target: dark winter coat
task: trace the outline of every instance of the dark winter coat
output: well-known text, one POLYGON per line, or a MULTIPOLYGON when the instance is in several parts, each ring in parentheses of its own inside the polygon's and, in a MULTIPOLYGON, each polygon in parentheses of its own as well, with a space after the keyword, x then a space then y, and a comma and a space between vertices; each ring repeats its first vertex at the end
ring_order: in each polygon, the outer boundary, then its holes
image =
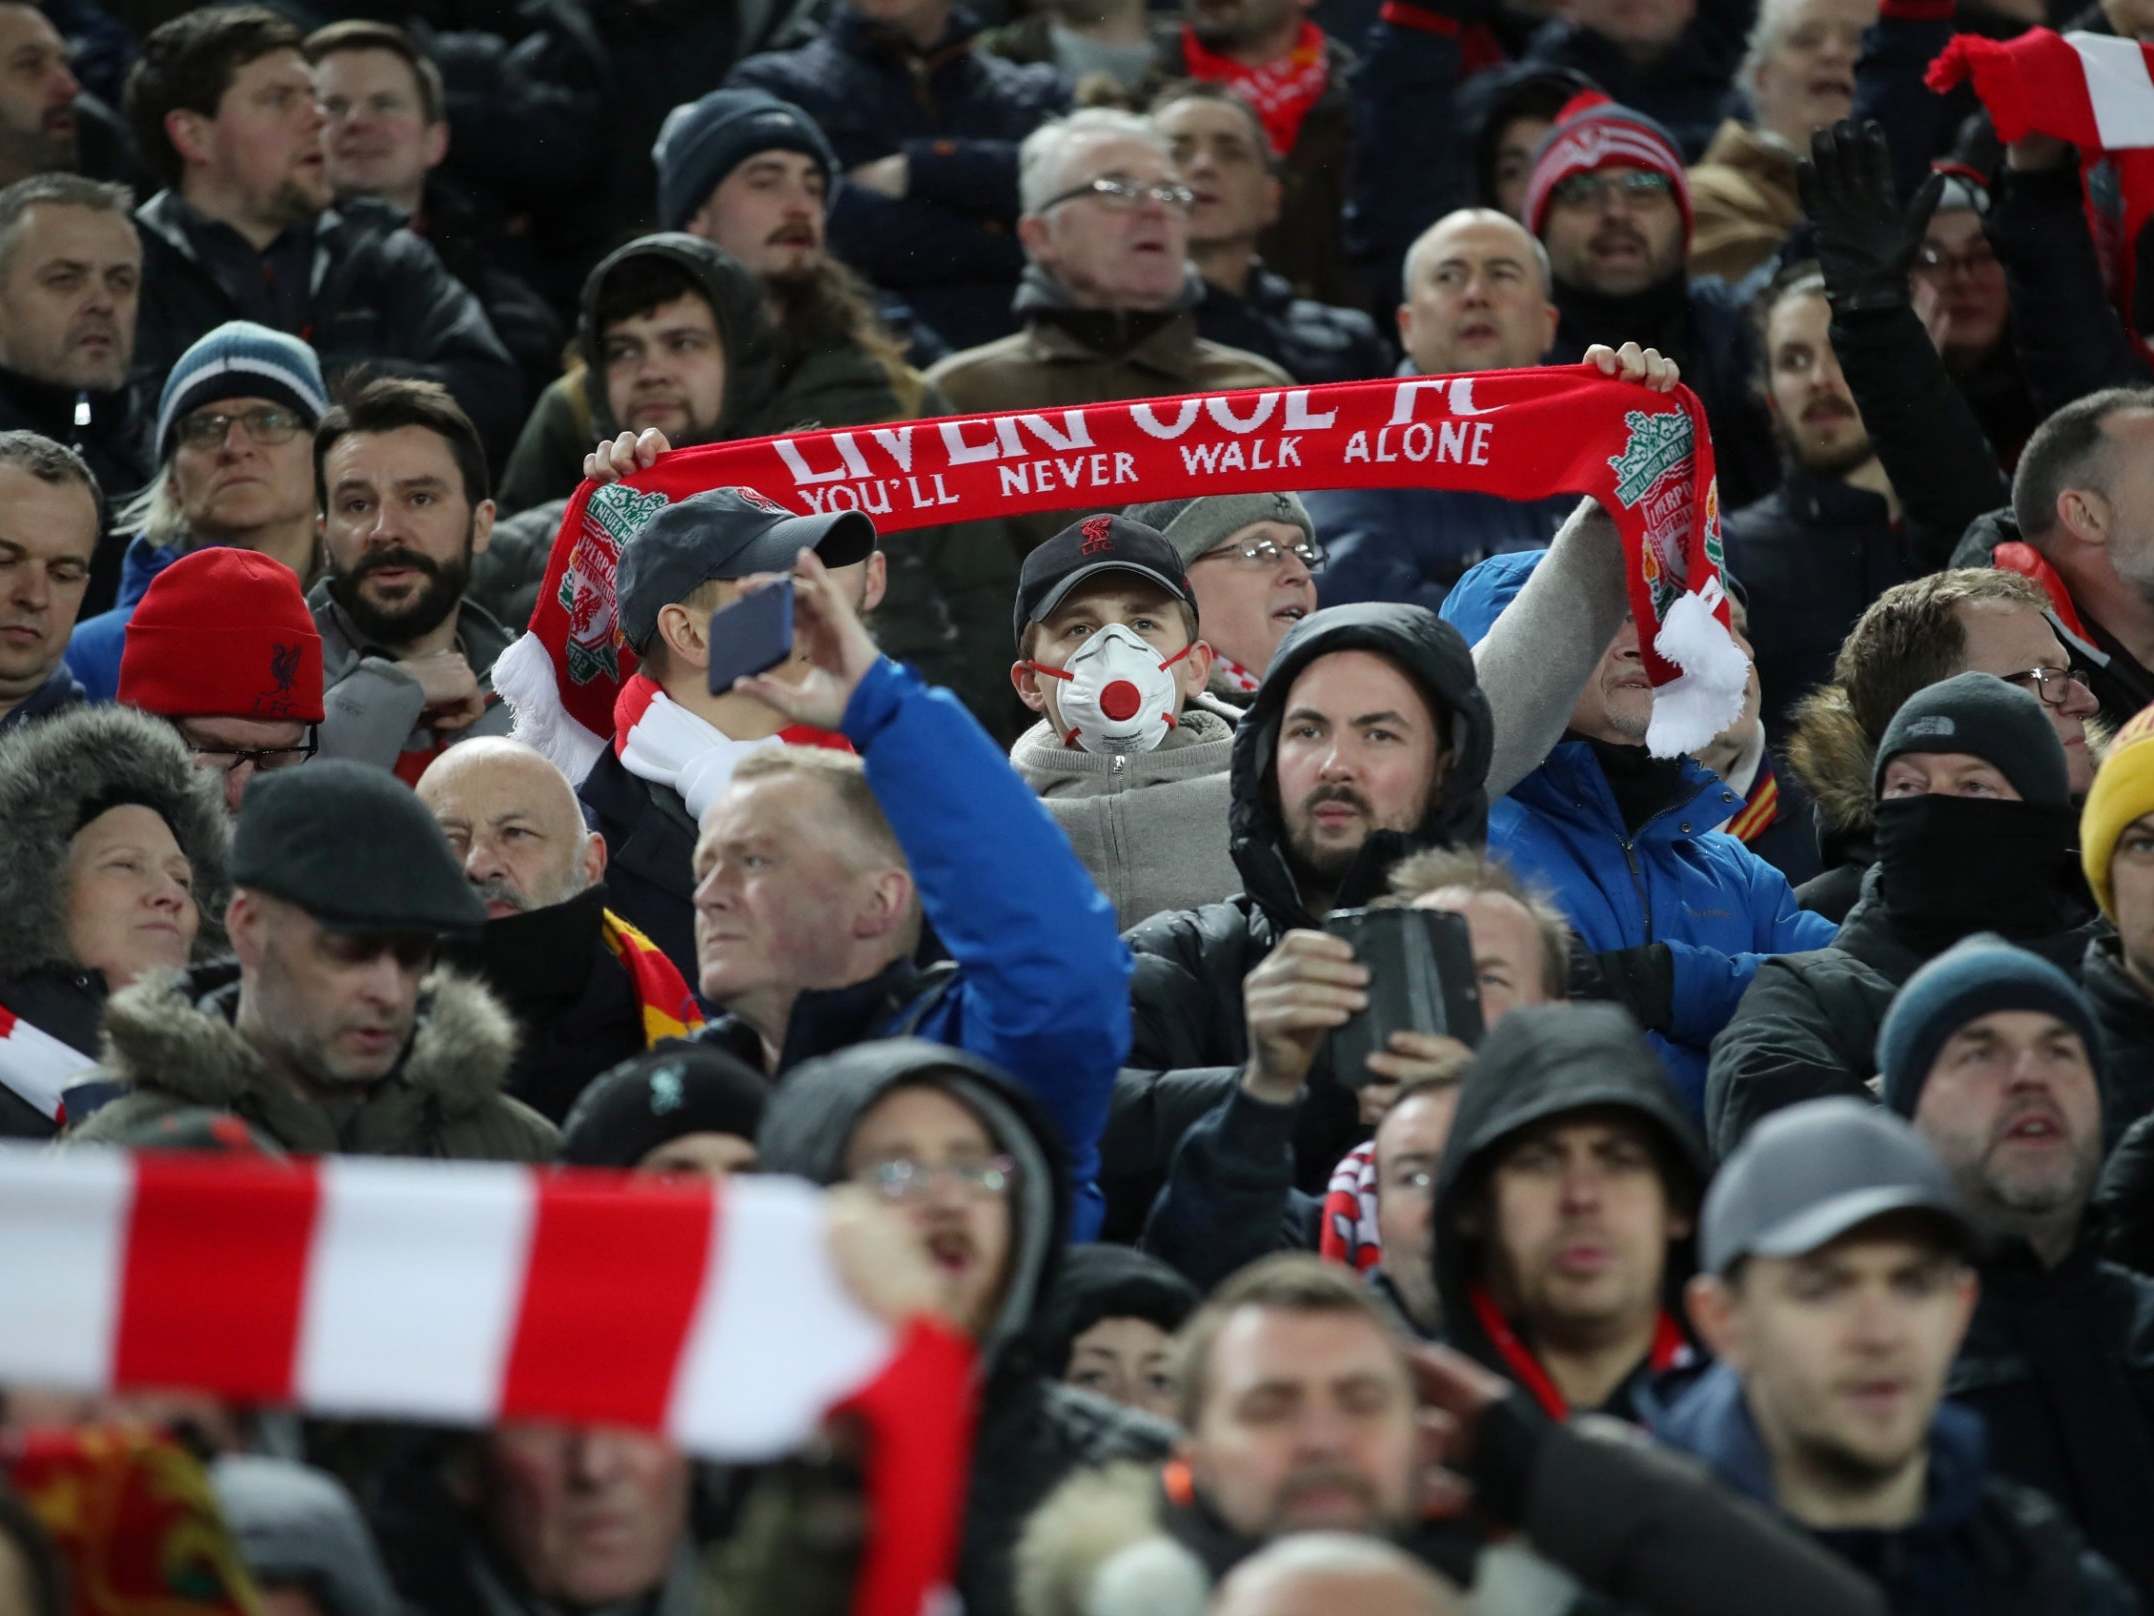
POLYGON ((638 999, 624 966, 606 945, 601 931, 608 893, 602 884, 556 905, 489 921, 475 941, 444 944, 443 961, 486 985, 508 1010, 519 1031, 518 1049, 502 1088, 559 1127, 586 1085, 615 1064, 645 1052, 649 1044, 638 999))
POLYGON ((1760 606, 1750 617, 1748 630, 1762 693, 1762 715, 1770 733, 1784 729, 1789 709, 1814 686, 1829 681, 1839 648, 1862 611, 1886 589, 1931 569, 1916 554, 1903 529, 1891 519, 1883 496, 1791 466, 1777 490, 1726 518, 1724 536, 1726 567, 1760 606))
POLYGON ((828 224, 832 252, 871 281, 901 293, 952 347, 965 348, 1006 334, 1015 326, 1008 302, 1025 260, 1013 230, 1018 213, 1017 146, 1029 132, 1069 106, 1069 87, 1052 67, 1024 67, 975 49, 978 21, 962 9, 954 12, 942 41, 920 53, 849 6, 840 6, 818 39, 796 50, 751 57, 733 70, 728 87, 763 89, 802 108, 825 132, 844 172, 897 153, 908 159, 907 195, 898 201, 849 183, 837 187, 828 224))
POLYGON ((2077 164, 2068 162, 2044 171, 2005 170, 1995 205, 1985 220, 1985 231, 2005 269, 2010 305, 2015 310, 2040 310, 2040 318, 2014 319, 2009 332, 2036 411, 2043 416, 2072 399, 2112 386, 2147 386, 2150 371, 2142 350, 2124 326, 2109 295, 2100 261, 2086 225, 2084 191, 2077 164))
POLYGON ((971 1616, 1014 1616, 1011 1554, 1024 1519, 1072 1472, 1121 1459, 1159 1459, 1172 1443, 1170 1430, 1147 1417, 1047 1378, 1030 1358, 1025 1337, 1054 1278, 1069 1229, 1070 1181, 1055 1126, 1029 1095, 975 1055, 911 1039, 858 1046, 781 1080, 764 1118, 758 1140, 761 1169, 828 1185, 846 1180, 846 1148, 864 1115, 895 1087, 918 1082, 940 1089, 979 1118, 1000 1150, 1018 1163, 1011 1198, 1009 1270, 997 1316, 979 1342, 985 1369, 957 1573, 958 1592, 971 1616))
POLYGON ((1799 780, 1812 802, 1821 872, 1796 888, 1799 903, 1837 923, 1843 922, 1861 894, 1861 880, 1876 857, 1873 776, 1874 746, 1842 695, 1833 690, 1805 708, 1787 733, 1785 744, 1786 774, 1799 780))
MULTIPOLYGON (((1468 647, 1455 631, 1414 608, 1369 603, 1298 624, 1280 643, 1257 697, 1236 731, 1231 768, 1231 852, 1246 887, 1226 903, 1154 917, 1127 934, 1136 963, 1132 986, 1134 1038, 1129 1066, 1118 1083, 1103 1149, 1111 1237, 1134 1238, 1159 1187, 1161 1174, 1184 1131, 1224 1097, 1247 1053, 1243 981, 1289 929, 1316 926, 1289 862, 1272 773, 1286 693, 1299 671, 1320 656, 1343 650, 1371 650, 1405 669, 1448 715, 1451 762, 1444 782, 1415 831, 1374 833, 1339 884, 1335 907, 1356 907, 1381 894, 1391 866, 1409 853, 1433 846, 1476 847, 1485 838, 1488 812, 1484 785, 1493 743, 1493 724, 1468 647)), ((1303 1190, 1319 1191, 1339 1158, 1364 1133, 1352 1093, 1334 1080, 1322 1053, 1312 1069, 1295 1134, 1296 1180, 1303 1190)))
POLYGON ((640 779, 626 770, 612 747, 607 746, 576 791, 588 822, 609 848, 606 881, 611 908, 650 939, 690 982, 696 980, 692 863, 698 829, 679 794, 671 788, 640 779))
MULTIPOLYGON (((2092 1551, 2056 1506, 2041 1495, 1992 1474, 1984 1456, 1981 1424, 1973 1414, 1947 1403, 1940 1406, 1930 1432, 1928 1490, 1922 1518, 1903 1529, 1810 1531, 1812 1539, 1840 1555, 1882 1588, 1895 1616, 2122 1616, 2138 1604, 2114 1568, 2092 1551)), ((1725 1484, 1764 1505, 1774 1503, 1771 1463, 1734 1369, 1722 1364, 1707 1373, 1655 1422, 1655 1435, 1664 1443, 1702 1459, 1725 1484)))
POLYGON ((567 331, 560 317, 527 276, 532 260, 527 243, 513 242, 498 211, 480 201, 477 195, 436 171, 426 182, 419 215, 410 224, 434 248, 447 271, 476 296, 502 345, 523 373, 524 387, 520 402, 526 408, 560 372, 567 331))
POLYGON ((78 611, 78 620, 106 611, 116 602, 125 538, 111 531, 112 512, 150 481, 154 469, 147 424, 141 419, 131 388, 99 393, 44 383, 12 370, 0 369, 0 430, 27 430, 71 447, 81 454, 97 479, 100 493, 100 537, 92 561, 89 583, 78 611))
POLYGON ((0 717, 0 731, 22 728, 32 722, 83 704, 88 698, 88 693, 64 659, 53 668, 44 683, 0 717))
POLYGON ((1295 1139, 1300 1104, 1278 1104, 1250 1096, 1238 1081, 1230 1081, 1214 1106, 1189 1126, 1173 1149, 1165 1183, 1144 1220, 1141 1247, 1173 1267, 1197 1287, 1207 1291, 1249 1263, 1277 1251, 1316 1249, 1323 1198, 1296 1187, 1295 1139))
POLYGON ((2063 1510, 2096 1549, 2132 1582, 2144 1599, 2154 1594, 2154 1536, 2147 1533, 2142 1500, 2154 1495, 2154 1280, 2101 1260, 2090 1240, 2050 1269, 2021 1241, 2003 1241, 1979 1264, 1980 1300, 1947 1385, 1948 1395, 1984 1418, 1991 1461, 1997 1473, 2041 1493, 2063 1510))
MULTIPOLYGON (((1500 1029, 1501 1047, 1473 1066, 1463 1087, 1433 1187, 1434 1279, 1447 1343, 1508 1378, 1516 1377, 1479 1322, 1471 1296, 1484 1279, 1481 1242, 1465 1226, 1505 1148, 1535 1126, 1558 1116, 1616 1108, 1647 1125, 1659 1142, 1654 1154, 1671 1208, 1696 1209, 1711 1169, 1701 1138, 1642 1041, 1633 1039, 1618 1060, 1609 1058, 1608 1024, 1626 1019, 1615 1007, 1597 1006, 1515 1012, 1500 1029)), ((1694 1243, 1687 1237, 1669 1242, 1662 1287, 1668 1314, 1682 1320, 1681 1290, 1696 1269, 1694 1243)), ((1652 1371, 1643 1359, 1602 1411, 1636 1422, 1640 1414, 1634 1398, 1652 1371)))
MULTIPOLYGON (((200 922, 192 954, 197 962, 215 958, 226 946, 222 918, 229 891, 229 827, 220 778, 200 771, 174 729, 162 720, 126 707, 76 709, 36 724, 0 729, 0 916, 0 1009, 84 1055, 82 1078, 91 1077, 107 993, 106 978, 71 958, 66 939, 68 852, 88 810, 100 803, 135 802, 156 811, 189 862, 200 922)), ((10 1088, 7 1055, 0 1051, 0 1136, 51 1137, 55 1092, 17 1093, 10 1088)))
MULTIPOLYGON (((1894 993, 1922 965, 1960 938, 1893 916, 1879 889, 1879 872, 1874 866, 1863 879, 1862 894, 1830 947, 1764 961, 1725 1030, 1713 1042, 1706 1087, 1707 1133, 1717 1156, 1724 1158, 1763 1115, 1803 1101, 1838 1094, 1873 1098, 1868 1082, 1876 1073, 1876 1037, 1894 993)), ((2076 975, 2098 927, 2060 899, 2055 930, 2009 938, 2076 975)))
MULTIPOLYGON (((322 213, 314 223, 310 293, 304 325, 290 332, 314 346, 329 380, 352 368, 441 382, 457 398, 497 456, 514 438, 525 405, 521 375, 473 294, 450 274, 432 248, 403 226, 401 214, 384 204, 359 201, 322 213)), ((144 283, 157 291, 143 300, 134 352, 138 384, 145 397, 156 397, 170 369, 192 343, 222 323, 244 318, 277 324, 260 287, 225 283, 197 253, 182 213, 193 213, 174 191, 165 190, 143 205, 136 215, 142 241, 144 283)), ((228 229, 195 218, 201 228, 228 229)))
POLYGON ((1298 296, 1285 278, 1260 263, 1253 268, 1244 294, 1237 296, 1208 283, 1196 311, 1198 335, 1206 341, 1256 354, 1273 362, 1299 383, 1316 384, 1380 378, 1393 367, 1392 353, 1370 316, 1359 309, 1320 302, 1298 296))
POLYGON ((2154 1113, 2154 999, 2125 968, 2120 938, 2098 933, 2089 944, 2080 966, 2080 984, 2093 1010, 2102 1038, 2105 1056, 2104 1143, 2113 1149, 2136 1123, 2154 1113))
POLYGON ((341 1119, 287 1087, 233 1023, 239 996, 239 967, 223 964, 145 978, 110 999, 106 1009, 104 1059, 98 1077, 129 1090, 65 1135, 70 1143, 99 1144, 191 1106, 234 1113, 291 1155, 338 1154, 545 1162, 555 1154, 559 1133, 545 1118, 500 1092, 514 1051, 515 1031, 503 1009, 481 986, 441 969, 426 978, 414 1035, 395 1068, 341 1119))
POLYGON ((2154 1275, 2154 1117, 2142 1118, 2131 1126, 2105 1161, 2095 1199, 2097 1226, 2105 1257, 2142 1275, 2154 1275))

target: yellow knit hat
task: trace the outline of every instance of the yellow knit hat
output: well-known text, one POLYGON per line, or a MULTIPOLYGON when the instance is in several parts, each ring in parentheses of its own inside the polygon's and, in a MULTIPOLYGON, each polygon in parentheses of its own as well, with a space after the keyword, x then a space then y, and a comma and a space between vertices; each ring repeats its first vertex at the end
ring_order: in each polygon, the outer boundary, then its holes
POLYGON ((2110 873, 2116 844, 2126 828, 2142 817, 2154 813, 2154 706, 2149 706, 2133 717, 2117 735, 2100 768, 2083 807, 2080 826, 2082 866, 2104 915, 2114 922, 2110 873))

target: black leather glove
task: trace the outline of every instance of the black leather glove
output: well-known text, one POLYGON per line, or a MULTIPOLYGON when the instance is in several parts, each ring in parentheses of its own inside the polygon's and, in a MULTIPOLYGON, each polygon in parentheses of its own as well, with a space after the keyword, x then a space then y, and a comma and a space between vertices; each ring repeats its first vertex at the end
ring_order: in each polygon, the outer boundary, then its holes
POLYGON ((1672 1019, 1673 981, 1673 956, 1666 944, 1656 943, 1591 954, 1587 971, 1574 971, 1574 997, 1605 999, 1625 1006, 1644 1029, 1666 1032, 1672 1019))
POLYGON ((1841 312, 1908 307, 1910 300, 1909 274, 1944 185, 1944 176, 1933 172, 1903 211, 1894 196, 1889 149, 1882 129, 1874 122, 1861 125, 1845 120, 1812 135, 1811 157, 1798 166, 1798 183, 1803 206, 1814 227, 1816 251, 1833 308, 1841 312))

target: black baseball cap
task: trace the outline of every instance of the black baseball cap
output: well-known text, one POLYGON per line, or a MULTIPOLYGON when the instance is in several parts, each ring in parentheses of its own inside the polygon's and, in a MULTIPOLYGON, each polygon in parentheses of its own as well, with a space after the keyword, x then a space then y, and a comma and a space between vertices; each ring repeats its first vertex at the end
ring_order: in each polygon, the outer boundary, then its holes
POLYGON ((1180 552, 1157 530, 1122 516, 1102 514, 1088 517, 1066 528, 1030 552, 1023 563, 1014 613, 1013 634, 1020 647, 1027 627, 1051 614, 1078 584, 1101 572, 1124 571, 1145 577, 1186 605, 1194 618, 1197 609, 1180 552))
POLYGON ((328 930, 350 933, 477 934, 486 924, 486 909, 469 884, 438 823, 410 788, 389 771, 343 760, 317 760, 302 768, 275 771, 250 782, 235 831, 231 864, 232 883, 293 903, 328 930))
POLYGON ((859 510, 800 516, 748 487, 728 487, 703 491, 671 503, 650 519, 622 548, 616 575, 616 615, 623 640, 639 655, 650 645, 661 608, 679 602, 707 581, 791 570, 799 549, 812 549, 827 567, 839 567, 862 562, 875 548, 876 534, 872 521, 859 510))
POLYGON ((1724 1276, 1740 1261, 1751 1256, 1794 1257, 1811 1253, 1862 1224, 1891 1213, 1922 1213, 1933 1218, 1948 1243, 1964 1251, 1974 1243, 1974 1230, 1963 1204, 1939 1158, 1906 1120, 1873 1103, 1845 1096, 1805 1102, 1762 1119, 1722 1166, 1707 1195, 1701 1218, 1700 1253, 1703 1270, 1724 1276))

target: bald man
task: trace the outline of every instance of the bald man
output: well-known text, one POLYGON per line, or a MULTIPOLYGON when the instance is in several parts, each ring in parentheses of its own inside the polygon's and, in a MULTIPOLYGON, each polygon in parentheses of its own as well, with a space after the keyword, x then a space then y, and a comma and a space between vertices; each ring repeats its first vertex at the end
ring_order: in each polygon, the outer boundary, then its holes
MULTIPOLYGON (((1491 209, 1461 209, 1436 220, 1413 245, 1404 261, 1404 299, 1396 314, 1400 344, 1408 356, 1401 374, 1450 375, 1538 365, 1554 341, 1558 321, 1547 254, 1520 223, 1491 209)), ((1317 578, 1320 605, 1389 600, 1439 607, 1451 586, 1466 569, 1492 553, 1545 547, 1576 502, 1568 498, 1520 503, 1473 492, 1417 488, 1329 490, 1303 496, 1328 560, 1317 578)))
POLYGON ((701 1013, 679 973, 643 935, 605 907, 606 846, 587 828, 568 778, 539 752, 503 738, 480 737, 446 750, 423 772, 416 793, 438 821, 490 918, 476 941, 444 945, 444 959, 484 979, 515 1015, 522 1036, 506 1090, 559 1124, 587 1084, 617 1063, 701 1025, 701 1013))
POLYGON ((1322 1532, 1288 1536, 1239 1565, 1222 1583, 1210 1616, 1334 1616, 1343 1611, 1359 1616, 1465 1616, 1468 1604, 1452 1585, 1399 1548, 1370 1536, 1322 1532))

